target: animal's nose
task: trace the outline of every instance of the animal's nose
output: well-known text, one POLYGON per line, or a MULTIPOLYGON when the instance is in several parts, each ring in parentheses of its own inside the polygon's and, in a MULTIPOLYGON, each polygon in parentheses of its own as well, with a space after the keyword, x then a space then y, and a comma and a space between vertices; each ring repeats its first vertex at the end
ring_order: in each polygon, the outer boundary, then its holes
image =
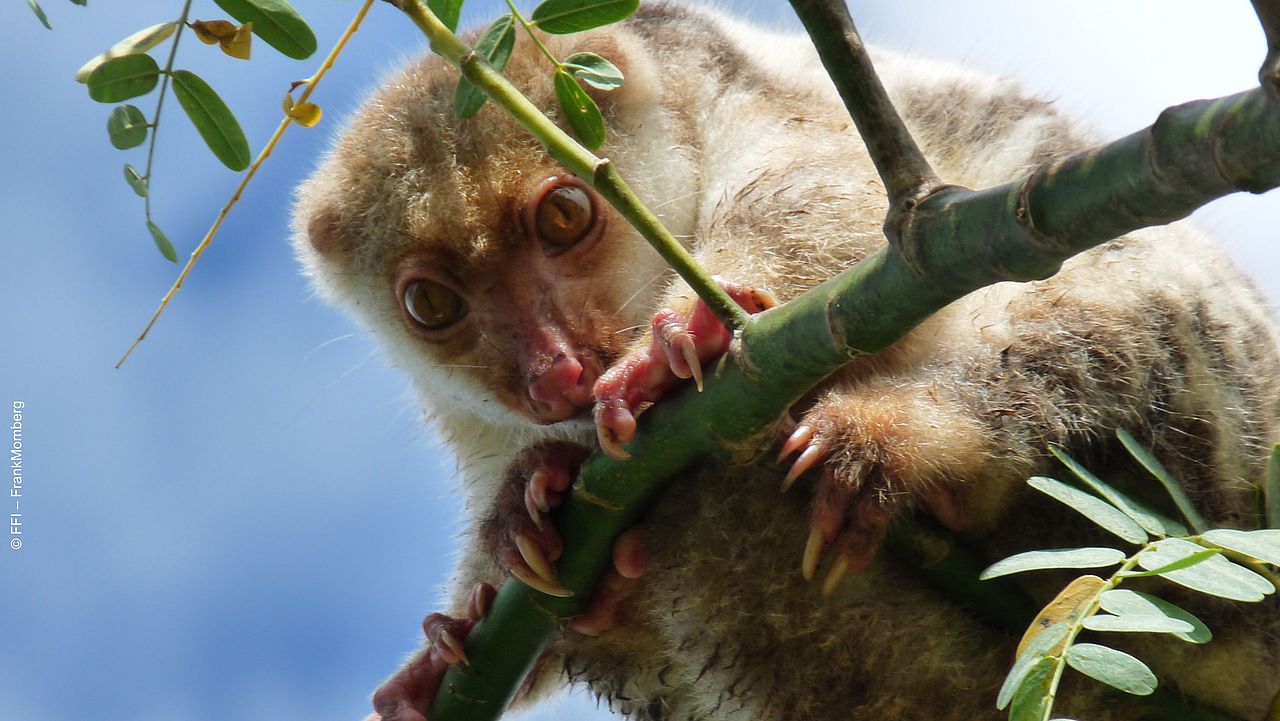
POLYGON ((599 371, 597 365, 580 357, 561 354, 543 371, 529 380, 528 393, 533 402, 533 409, 540 419, 549 423, 568 419, 576 415, 577 411, 593 402, 592 388, 599 371))

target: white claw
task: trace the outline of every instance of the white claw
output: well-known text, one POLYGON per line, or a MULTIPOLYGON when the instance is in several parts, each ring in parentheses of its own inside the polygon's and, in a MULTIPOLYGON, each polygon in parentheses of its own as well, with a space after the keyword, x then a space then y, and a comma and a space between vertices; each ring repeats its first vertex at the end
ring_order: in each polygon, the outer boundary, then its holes
POLYGON ((550 565, 538 544, 526 536, 518 535, 515 539, 515 543, 519 552, 526 563, 533 572, 550 583, 557 583, 555 572, 550 565))
POLYGON ((839 555, 829 571, 823 584, 822 592, 823 598, 829 598, 834 594, 840 583, 845 577, 849 570, 850 562, 847 556, 843 553, 839 555))
POLYGON ((523 568, 518 567, 510 569, 511 574, 521 582, 535 590, 548 595, 564 598, 574 596, 573 592, 564 587, 558 583, 551 583, 523 568))
POLYGON ((825 542, 821 530, 816 527, 812 529, 806 544, 802 561, 802 576, 807 581, 811 581, 815 574, 825 542))
POLYGON ((464 647, 460 640, 450 631, 446 629, 441 631, 439 639, 456 657, 457 661, 465 665, 469 665, 469 660, 465 652, 464 647))
POLYGON ((686 342, 681 344, 681 351, 683 358, 689 369, 690 375, 694 381, 698 391, 702 393, 704 386, 703 376, 701 362, 698 357, 695 345, 691 342, 686 342))

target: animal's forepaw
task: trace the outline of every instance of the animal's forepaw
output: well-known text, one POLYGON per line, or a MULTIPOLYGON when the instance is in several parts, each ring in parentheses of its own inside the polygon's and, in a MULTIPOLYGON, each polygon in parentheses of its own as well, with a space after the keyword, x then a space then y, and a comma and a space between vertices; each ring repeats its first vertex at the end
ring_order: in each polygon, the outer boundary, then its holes
POLYGON ((494 512, 485 529, 495 550, 497 561, 513 576, 531 588, 553 596, 566 597, 573 594, 558 581, 554 564, 563 550, 562 540, 550 521, 548 513, 560 504, 576 477, 581 463, 590 454, 587 448, 564 442, 547 442, 525 449, 508 470, 507 480, 495 500, 494 512))
POLYGON ((783 480, 782 492, 789 490, 799 477, 811 471, 817 475, 811 510, 810 531, 803 553, 801 568, 804 578, 812 581, 826 552, 833 551, 822 587, 823 594, 830 597, 848 574, 865 570, 879 550, 896 512, 915 503, 925 507, 947 527, 958 528, 963 525, 954 486, 942 480, 932 462, 911 436, 911 429, 897 424, 894 419, 858 412, 836 402, 823 402, 808 412, 783 443, 778 461, 797 455, 783 480))
POLYGON ((468 600, 467 617, 458 619, 441 614, 430 614, 422 621, 427 644, 379 688, 373 695, 374 713, 364 721, 426 721, 426 712, 450 666, 468 663, 463 643, 476 624, 484 618, 496 594, 495 588, 482 582, 476 586, 468 600))
MULTIPOLYGON (((731 333, 702 301, 698 299, 686 314, 667 308, 658 311, 651 320, 651 341, 647 346, 629 354, 609 368, 594 385, 595 399, 594 418, 602 450, 611 457, 625 459, 630 456, 621 446, 635 438, 636 414, 642 405, 656 401, 684 380, 692 379, 700 391, 703 383, 703 366, 725 353, 731 340, 731 333)), ((749 288, 717 278, 718 282, 740 306, 749 312, 756 313, 777 305, 777 300, 767 291, 749 288)))
MULTIPOLYGON (((494 510, 483 531, 493 546, 497 562, 522 583, 540 592, 559 597, 570 597, 573 593, 559 582, 555 565, 563 550, 563 543, 549 516, 550 511, 560 505, 576 478, 582 463, 590 453, 589 449, 565 442, 549 441, 525 449, 509 469, 507 481, 496 498, 494 510)), ((575 630, 596 635, 616 625, 620 602, 633 592, 628 582, 643 576, 649 562, 635 531, 626 531, 615 541, 612 567, 597 585, 582 615, 570 623, 575 630)))

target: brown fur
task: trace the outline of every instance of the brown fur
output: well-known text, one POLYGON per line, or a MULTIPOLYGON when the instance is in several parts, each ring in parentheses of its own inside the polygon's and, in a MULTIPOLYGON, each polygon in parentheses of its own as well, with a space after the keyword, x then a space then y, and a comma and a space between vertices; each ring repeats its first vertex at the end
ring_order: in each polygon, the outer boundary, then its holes
MULTIPOLYGON (((1059 442, 1101 467, 1117 461, 1108 440, 1116 427, 1127 427, 1172 467, 1214 523, 1246 527, 1257 524, 1255 495, 1267 448, 1280 439, 1280 342, 1273 313, 1218 249, 1187 228, 1140 231, 1069 261, 1059 275, 1039 283, 993 285, 951 305, 879 356, 859 360, 825 384, 799 414, 837 442, 829 467, 836 475, 870 459, 896 482, 885 490, 911 503, 921 489, 941 483, 957 487, 973 540, 994 558, 1020 550, 1088 542, 1091 532, 1022 484, 1027 476, 1047 469, 1046 445, 1059 442)), ((590 425, 581 419, 544 427, 528 420, 514 347, 547 316, 588 346, 604 367, 644 338, 640 330, 659 307, 689 308, 693 296, 612 210, 602 240, 570 265, 552 263, 522 244, 517 209, 535 184, 562 171, 515 124, 490 105, 464 121, 451 112, 455 72, 427 59, 389 81, 354 119, 298 197, 298 251, 322 292, 363 319, 412 378, 426 412, 456 455, 473 518, 488 518, 507 465, 523 447, 547 437, 588 442, 590 425), (405 319, 394 284, 407 267, 443 273, 468 299, 472 315, 444 340, 422 337, 405 319)), ((615 709, 635 719, 930 719, 964 721, 998 718, 992 700, 1017 642, 978 623, 885 554, 827 601, 799 575, 811 486, 778 496, 778 468, 712 468, 681 484, 647 516, 654 569, 632 601, 627 626, 598 639, 569 635, 556 644, 551 670, 588 685, 615 709)), ((619 27, 547 42, 556 53, 597 49, 625 70, 627 86, 600 98, 609 116, 610 138, 603 152, 710 271, 789 299, 880 247, 886 200, 861 144, 813 56, 792 38, 768 38, 715 16, 659 4, 619 27)), ((978 188, 1011 179, 1049 158, 1080 149, 1090 140, 1046 103, 1022 95, 1008 83, 886 55, 879 66, 908 123, 944 179, 978 188)), ((1141 642, 1163 681, 1247 719, 1258 719, 1280 684, 1280 617, 1270 600, 1245 610, 1197 601, 1219 638, 1206 647, 1157 640, 1141 642)), ((523 36, 505 75, 556 118, 548 70, 523 36)), ((1133 708, 1085 683, 1065 688, 1059 713, 1096 720, 1132 718, 1133 708)), ((503 578, 485 538, 470 539, 455 588, 503 578)), ((1063 579, 1038 577, 1027 584, 1044 599, 1063 579)))

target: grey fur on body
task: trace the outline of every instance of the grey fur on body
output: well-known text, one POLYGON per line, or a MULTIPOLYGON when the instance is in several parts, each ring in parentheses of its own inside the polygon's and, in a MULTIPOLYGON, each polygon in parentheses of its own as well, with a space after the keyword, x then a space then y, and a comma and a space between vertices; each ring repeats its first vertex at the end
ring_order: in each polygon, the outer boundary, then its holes
MULTIPOLYGON (((1267 448, 1280 439, 1280 346, 1273 312, 1215 246, 1185 226, 1142 230, 1073 259, 1049 281, 987 287, 948 307, 882 354, 855 362, 817 390, 797 415, 840 441, 827 466, 837 475, 868 459, 886 470, 887 492, 910 500, 917 488, 956 483, 970 528, 966 536, 992 556, 1081 542, 1089 532, 1024 487, 1025 477, 1047 469, 1046 445, 1059 442, 1099 464, 1116 460, 1106 442, 1115 427, 1129 428, 1175 470, 1214 524, 1252 528, 1267 448)), ((995 719, 994 697, 1017 642, 980 625, 884 554, 827 600, 799 572, 811 499, 807 484, 779 497, 777 468, 712 468, 677 486, 646 518, 654 567, 631 602, 628 624, 599 638, 565 635, 538 686, 549 686, 558 672, 589 685, 615 709, 635 719, 939 719, 995 719)), ((499 325, 484 325, 514 302, 501 285, 512 254, 507 216, 532 183, 560 171, 522 131, 490 105, 470 121, 451 112, 455 72, 430 59, 413 64, 372 97, 298 196, 296 248, 320 290, 364 322, 411 377, 427 416, 456 455, 473 522, 455 584, 455 615, 476 580, 502 581, 484 527, 507 466, 523 447, 551 438, 593 443, 590 424, 581 418, 545 427, 525 419, 512 399, 520 377, 499 325), (407 258, 444 265, 468 292, 477 327, 444 343, 428 342, 407 329, 391 279, 407 258)), ((879 248, 886 201, 856 133, 804 38, 776 36, 707 12, 656 4, 619 27, 547 42, 562 57, 577 49, 598 51, 626 71, 626 87, 599 97, 609 119, 610 139, 602 151, 711 272, 790 298, 879 248)), ((972 187, 992 186, 1093 142, 1071 122, 1010 84, 946 66, 880 53, 877 66, 909 125, 943 179, 972 187)), ((1142 652, 1164 682, 1246 719, 1259 719, 1280 685, 1280 620, 1274 600, 1241 610, 1209 602, 1198 605, 1219 638, 1205 647, 1144 638, 1142 652)), ((649 340, 639 331, 658 307, 689 308, 693 297, 619 217, 609 216, 607 256, 544 291, 559 317, 609 361, 649 340)), ((1132 707, 1086 683, 1064 688, 1058 712, 1093 721, 1132 718, 1132 707)), ((523 36, 506 75, 555 118, 548 69, 523 36)), ((1046 600, 1063 580, 1039 578, 1031 589, 1046 600)))

